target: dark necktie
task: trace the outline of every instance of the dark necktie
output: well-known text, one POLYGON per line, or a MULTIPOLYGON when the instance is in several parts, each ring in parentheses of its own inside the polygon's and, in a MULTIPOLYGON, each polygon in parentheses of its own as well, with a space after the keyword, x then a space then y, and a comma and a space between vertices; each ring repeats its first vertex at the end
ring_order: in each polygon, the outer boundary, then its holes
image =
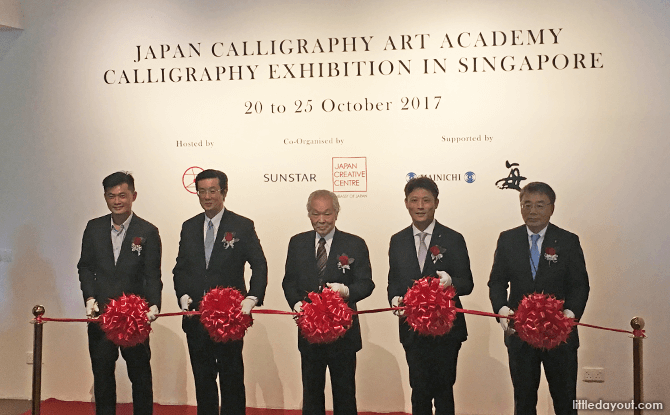
POLYGON ((318 275, 320 280, 324 280, 323 279, 325 272, 327 257, 325 246, 326 241, 323 237, 318 241, 317 258, 316 256, 318 275))

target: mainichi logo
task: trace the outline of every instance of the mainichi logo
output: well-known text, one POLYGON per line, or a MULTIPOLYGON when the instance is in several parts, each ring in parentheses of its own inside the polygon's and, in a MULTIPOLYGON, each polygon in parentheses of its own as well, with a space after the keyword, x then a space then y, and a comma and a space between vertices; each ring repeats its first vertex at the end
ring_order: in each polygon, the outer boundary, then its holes
MULTIPOLYGON (((462 181, 462 175, 459 173, 435 173, 427 174, 410 172, 406 176, 406 181, 410 180, 417 177, 427 177, 431 179, 436 182, 446 181, 447 182, 451 182, 462 181)), ((472 179, 468 183, 474 182, 474 173, 469 172, 465 175, 471 175, 472 179)))

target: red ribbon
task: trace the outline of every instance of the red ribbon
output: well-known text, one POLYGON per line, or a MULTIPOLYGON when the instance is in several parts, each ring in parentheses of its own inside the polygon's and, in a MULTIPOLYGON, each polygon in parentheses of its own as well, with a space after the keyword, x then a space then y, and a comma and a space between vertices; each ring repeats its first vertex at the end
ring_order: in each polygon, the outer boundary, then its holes
POLYGON ((417 280, 405 295, 403 300, 405 313, 406 322, 416 331, 421 334, 427 335, 438 336, 446 334, 452 328, 456 315, 455 303, 453 299, 456 293, 453 286, 441 287, 439 279, 432 277, 426 277, 417 280))
POLYGON ((223 288, 217 287, 209 291, 203 298, 200 304, 200 320, 212 339, 218 342, 224 342, 237 340, 241 340, 244 336, 248 327, 253 324, 253 320, 250 315, 242 313, 241 308, 241 303, 244 297, 239 291, 233 288, 223 288))
MULTIPOLYGON (((41 315, 36 316, 33 321, 36 324, 42 324, 49 321, 58 322, 93 322, 102 324, 106 320, 111 327, 112 337, 116 339, 121 339, 121 343, 132 343, 136 341, 143 342, 150 331, 148 320, 145 327, 146 311, 137 299, 129 300, 130 296, 142 299, 133 295, 129 296, 125 295, 116 300, 112 300, 115 304, 113 313, 94 318, 81 319, 61 318, 52 318, 41 315), (128 318, 118 315, 119 312, 123 314, 129 314, 128 318), (117 309, 120 304, 121 308, 117 309)), ((407 306, 401 307, 393 307, 356 311, 351 310, 337 295, 326 294, 327 298, 324 304, 323 293, 317 302, 322 308, 312 310, 306 320, 306 331, 315 333, 312 339, 316 342, 322 342, 333 341, 343 335, 351 325, 346 323, 347 315, 379 313, 389 311, 408 311, 407 306), (329 304, 329 301, 337 302, 337 298, 347 308, 340 310, 341 305, 329 304), (328 317, 332 317, 333 321, 328 323, 328 317), (320 313, 325 314, 320 317, 315 317, 320 313)), ((573 319, 569 319, 571 325, 578 325, 598 329, 630 334, 638 338, 646 338, 645 330, 625 330, 580 323, 573 319)), ((304 321, 305 312, 299 313, 268 309, 254 309, 251 314, 293 315, 298 321, 302 315, 304 321)), ((546 322, 542 323, 539 314, 533 314, 534 323, 526 322, 526 328, 531 334, 542 329, 550 328, 550 324, 546 322)), ((230 329, 234 332, 233 336, 239 336, 242 331, 240 327, 233 329, 234 324, 224 325, 214 330, 215 336, 222 339, 230 337, 226 331, 230 329)), ((454 314, 461 313, 505 319, 507 316, 476 310, 470 310, 453 307, 454 314)), ((437 300, 438 294, 428 294, 434 281, 426 281, 420 284, 425 292, 418 293, 422 301, 437 300)), ((184 316, 203 315, 202 311, 188 311, 182 312, 156 314, 156 317, 184 316)), ((429 322, 438 319, 425 313, 423 317, 416 317, 425 325, 429 322)), ((214 310, 210 310, 209 318, 213 327, 218 325, 218 317, 214 317, 214 310)), ((447 310, 445 315, 452 315, 452 306, 448 303, 441 306, 447 310)), ((234 296, 241 302, 242 296, 237 290, 227 289, 238 294, 228 294, 234 296)), ((517 311, 516 315, 509 317, 517 321, 522 320, 517 311)), ((555 335, 547 340, 551 342, 557 342, 555 335)), ((302 308, 309 307, 313 303, 306 303, 302 308)), ((224 312, 224 318, 229 319, 228 312, 224 312)), ((312 294, 318 297, 317 293, 309 293, 312 300, 312 294)), ((249 315, 243 320, 252 320, 249 315)), ((426 334, 432 334, 429 327, 426 334)), ((237 311, 232 312, 237 317, 237 311)), ((544 339, 537 344, 543 344, 544 339)), ((431 308, 425 304, 426 308, 431 308)))
POLYGON ((311 343, 319 344, 332 342, 343 336, 352 325, 353 317, 353 312, 350 307, 346 304, 339 294, 326 287, 321 293, 309 292, 308 297, 311 302, 303 303, 302 308, 302 312, 297 315, 296 322, 300 329, 301 334, 311 343))
POLYGON ((550 350, 567 341, 572 329, 576 324, 574 320, 567 317, 563 314, 563 307, 564 301, 549 295, 534 293, 523 298, 513 316, 515 321, 514 328, 521 339, 528 343, 534 347, 545 350, 550 350))
POLYGON ((119 299, 112 299, 107 305, 105 311, 98 320, 108 339, 117 345, 128 347, 142 343, 148 339, 151 328, 146 314, 149 310, 147 303, 144 299, 134 294, 128 295, 123 294, 119 299))

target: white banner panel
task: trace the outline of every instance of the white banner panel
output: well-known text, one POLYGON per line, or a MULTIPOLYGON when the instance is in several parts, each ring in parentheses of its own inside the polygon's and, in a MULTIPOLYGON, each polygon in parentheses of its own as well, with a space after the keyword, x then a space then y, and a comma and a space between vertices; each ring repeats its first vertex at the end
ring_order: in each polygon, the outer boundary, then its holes
MULTIPOLYGON (((310 228, 304 205, 311 190, 335 190, 342 204, 337 227, 365 238, 370 250, 376 291, 358 306, 363 309, 386 307, 389 237, 411 223, 403 202, 403 186, 413 175, 430 175, 441 189, 437 220, 465 235, 476 285, 473 294, 462 298, 465 308, 490 311, 487 283, 498 233, 522 224, 516 188, 532 181, 547 181, 557 192, 556 210, 551 222, 580 235, 591 280, 591 295, 582 321, 626 329, 632 316, 643 315, 653 336, 646 343, 646 398, 650 401, 667 395, 665 367, 670 363, 660 345, 668 343, 669 285, 663 268, 668 240, 668 197, 663 190, 668 179, 668 10, 666 2, 429 1, 253 2, 175 0, 155 3, 123 1, 24 2, 25 30, 17 37, 0 32, 0 177, 1 189, 0 249, 11 251, 12 262, 0 262, 0 359, 9 376, 0 380, 1 397, 29 397, 30 377, 24 354, 31 349, 30 308, 42 302, 51 316, 82 317, 84 312, 76 270, 86 220, 106 214, 100 181, 114 170, 132 171, 138 193, 134 211, 160 228, 163 245, 163 312, 178 311, 172 280, 181 223, 201 211, 192 182, 200 169, 215 168, 226 172, 230 179, 226 207, 253 220, 270 266, 266 308, 289 310, 280 287, 289 237, 310 228)), ((258 315, 244 342, 248 406, 293 409, 301 407, 300 364, 295 323, 288 317, 258 315)), ((469 337, 461 349, 455 390, 457 413, 511 413, 513 396, 501 331, 494 319, 468 315, 469 337)), ((398 341, 395 317, 388 313, 361 316, 363 343, 357 366, 359 410, 385 412, 410 410, 410 390, 404 353, 398 341)), ((92 382, 84 325, 51 324, 45 330, 44 396, 90 401, 92 382)), ((632 399, 630 340, 624 335, 581 329, 580 366, 605 367, 605 384, 578 384, 579 398, 632 399)), ((195 403, 192 374, 179 318, 164 318, 155 323, 152 339, 155 400, 161 403, 195 403)), ((118 364, 119 400, 131 400, 124 364, 118 364)), ((539 413, 553 412, 546 384, 541 386, 539 413)))

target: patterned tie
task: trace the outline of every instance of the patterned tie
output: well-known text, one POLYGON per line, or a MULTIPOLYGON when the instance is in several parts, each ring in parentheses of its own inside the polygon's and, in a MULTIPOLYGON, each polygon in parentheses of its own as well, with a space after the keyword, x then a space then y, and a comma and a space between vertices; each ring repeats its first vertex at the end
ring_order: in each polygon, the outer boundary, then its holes
POLYGON ((208 266, 213 248, 215 237, 214 232, 214 228, 213 224, 211 220, 208 221, 205 243, 206 266, 208 266))
POLYGON ((533 279, 535 279, 539 262, 540 255, 537 243, 540 237, 539 233, 531 235, 532 242, 531 251, 530 249, 531 268, 533 279))
POLYGON ((318 275, 320 279, 320 283, 322 281, 325 273, 326 264, 327 260, 327 256, 325 246, 326 241, 323 237, 318 241, 317 258, 317 265, 318 275))
POLYGON ((423 271, 423 269, 425 261, 427 254, 427 248, 425 242, 425 238, 426 238, 428 234, 424 232, 421 232, 418 234, 420 238, 420 242, 418 254, 418 259, 421 271, 423 271))

